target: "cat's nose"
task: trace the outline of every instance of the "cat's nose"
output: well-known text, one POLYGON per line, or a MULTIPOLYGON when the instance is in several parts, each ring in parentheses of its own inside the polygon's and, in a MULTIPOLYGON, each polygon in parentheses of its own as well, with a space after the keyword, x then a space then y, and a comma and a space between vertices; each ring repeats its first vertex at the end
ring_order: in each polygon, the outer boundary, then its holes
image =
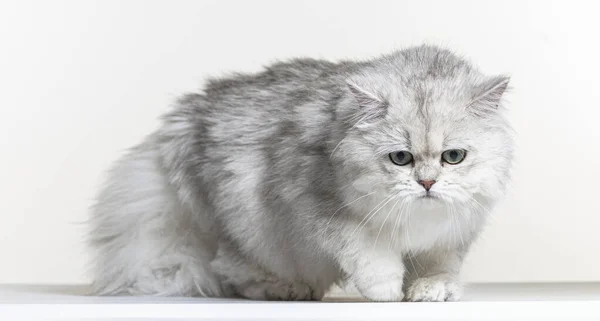
POLYGON ((434 180, 419 180, 419 184, 420 184, 428 191, 429 191, 432 185, 436 183, 436 181, 434 180))

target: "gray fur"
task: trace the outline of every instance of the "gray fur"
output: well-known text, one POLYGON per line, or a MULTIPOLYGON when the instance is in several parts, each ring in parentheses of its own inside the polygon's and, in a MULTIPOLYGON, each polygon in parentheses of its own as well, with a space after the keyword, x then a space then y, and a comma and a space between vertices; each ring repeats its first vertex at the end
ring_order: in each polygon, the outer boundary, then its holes
POLYGON ((504 77, 486 77, 464 60, 444 49, 428 46, 405 49, 370 61, 336 63, 305 58, 277 63, 256 74, 238 74, 209 82, 202 93, 185 95, 163 118, 162 126, 115 164, 93 210, 90 244, 95 251, 94 288, 97 294, 157 294, 161 295, 240 296, 254 299, 319 300, 334 282, 349 281, 368 299, 380 301, 430 301, 457 300, 460 294, 458 275, 463 257, 485 222, 490 207, 503 194, 510 175, 512 144, 509 126, 502 116, 501 97, 509 80, 504 77), (453 148, 467 149, 466 161, 455 166, 441 163, 441 152, 453 148), (401 150, 413 152, 415 163, 400 167, 392 163, 387 154, 401 150), (421 198, 426 192, 417 180, 437 179, 431 190, 438 198, 421 198))

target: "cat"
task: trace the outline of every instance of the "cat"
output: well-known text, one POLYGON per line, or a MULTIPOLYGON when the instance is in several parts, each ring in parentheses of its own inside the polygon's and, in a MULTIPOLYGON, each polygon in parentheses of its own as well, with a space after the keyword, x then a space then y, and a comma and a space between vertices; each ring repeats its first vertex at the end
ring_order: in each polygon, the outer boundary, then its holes
POLYGON ((453 301, 461 298, 460 268, 467 251, 480 232, 493 205, 505 194, 510 177, 513 154, 512 130, 504 115, 503 96, 510 79, 505 76, 486 76, 466 60, 448 50, 434 46, 424 45, 396 51, 367 61, 329 61, 309 59, 298 59, 275 63, 255 74, 236 74, 207 82, 202 93, 185 94, 162 119, 162 126, 113 165, 92 209, 89 242, 94 253, 93 288, 97 295, 140 295, 238 297, 259 300, 320 300, 333 284, 352 284, 364 298, 375 301, 453 301))

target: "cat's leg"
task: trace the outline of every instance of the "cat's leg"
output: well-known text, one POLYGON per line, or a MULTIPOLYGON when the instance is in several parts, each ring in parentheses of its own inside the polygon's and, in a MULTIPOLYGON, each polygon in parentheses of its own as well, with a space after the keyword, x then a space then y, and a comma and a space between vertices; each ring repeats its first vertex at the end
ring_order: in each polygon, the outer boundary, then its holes
POLYGON ((226 244, 220 244, 216 259, 211 264, 212 269, 218 274, 226 296, 239 296, 254 300, 272 300, 295 301, 320 300, 324 295, 324 290, 316 286, 310 286, 307 284, 297 281, 284 280, 269 272, 258 265, 253 263, 226 244))
POLYGON ((404 295, 402 290, 405 268, 401 257, 391 249, 383 241, 376 247, 374 241, 365 233, 362 238, 357 236, 347 240, 343 246, 334 254, 337 258, 339 266, 347 276, 348 282, 352 283, 363 297, 373 301, 401 301, 404 295), (361 238, 368 240, 359 242, 361 238))
POLYGON ((375 250, 369 251, 367 250, 357 254, 357 256, 349 262, 342 264, 344 270, 348 275, 349 280, 354 284, 361 295, 370 300, 375 301, 401 301, 404 295, 402 290, 404 270, 404 266, 395 253, 375 250))
POLYGON ((459 301, 462 291, 462 286, 459 278, 460 270, 466 250, 462 248, 454 248, 450 249, 436 248, 414 255, 410 254, 405 256, 405 263, 407 267, 407 271, 405 282, 406 301, 431 301, 435 302, 448 301, 459 301))

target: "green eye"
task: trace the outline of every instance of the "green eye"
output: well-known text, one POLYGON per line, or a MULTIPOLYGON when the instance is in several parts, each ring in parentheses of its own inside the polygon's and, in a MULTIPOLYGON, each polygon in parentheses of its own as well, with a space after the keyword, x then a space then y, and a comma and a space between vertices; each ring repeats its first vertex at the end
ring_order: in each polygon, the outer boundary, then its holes
POLYGON ((447 163, 450 164, 454 165, 459 163, 463 161, 466 155, 466 151, 458 149, 453 149, 445 151, 442 154, 442 160, 447 163))
POLYGON ((410 152, 404 151, 396 151, 398 152, 393 152, 389 154, 390 160, 395 164, 401 166, 407 165, 413 161, 413 156, 410 152))

